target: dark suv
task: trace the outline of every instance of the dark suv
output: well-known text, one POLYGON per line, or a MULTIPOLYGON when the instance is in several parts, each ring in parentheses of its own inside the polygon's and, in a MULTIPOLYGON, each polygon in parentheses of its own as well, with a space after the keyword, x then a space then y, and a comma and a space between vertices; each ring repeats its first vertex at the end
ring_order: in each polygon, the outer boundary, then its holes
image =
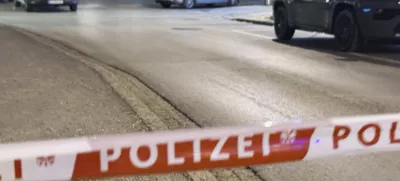
POLYGON ((397 42, 400 38, 400 0, 275 0, 273 7, 275 23, 275 34, 279 40, 287 40, 291 39, 296 29, 311 31, 323 32, 334 35, 339 45, 340 50, 345 51, 355 51, 359 50, 368 42, 397 42))

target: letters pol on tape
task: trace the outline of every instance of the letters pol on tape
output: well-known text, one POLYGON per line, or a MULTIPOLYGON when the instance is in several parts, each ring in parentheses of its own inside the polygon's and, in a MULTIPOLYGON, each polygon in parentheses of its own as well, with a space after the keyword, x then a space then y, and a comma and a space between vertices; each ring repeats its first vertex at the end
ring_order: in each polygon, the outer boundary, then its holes
POLYGON ((113 176, 153 174, 190 171, 204 169, 209 169, 296 161, 313 159, 336 155, 361 153, 365 151, 388 151, 400 149, 400 136, 399 129, 400 114, 392 114, 390 115, 380 115, 331 119, 326 121, 303 124, 297 124, 274 125, 269 127, 257 126, 226 127, 218 128, 183 130, 154 133, 146 133, 112 136, 88 137, 60 140, 6 144, 0 145, 0 175, 2 180, 25 180, 29 181, 40 180, 62 180, 109 177, 113 176))

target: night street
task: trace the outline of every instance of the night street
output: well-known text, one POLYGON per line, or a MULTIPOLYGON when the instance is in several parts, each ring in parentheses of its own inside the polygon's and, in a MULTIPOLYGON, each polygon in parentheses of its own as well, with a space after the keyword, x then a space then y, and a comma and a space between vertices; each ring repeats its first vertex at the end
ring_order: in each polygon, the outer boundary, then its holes
MULTIPOLYGON (((271 7, 262 5, 261 1, 240 2, 246 6, 228 7, 202 7, 191 9, 184 9, 177 7, 166 9, 154 3, 136 1, 132 3, 128 0, 84 0, 76 13, 61 9, 43 10, 39 12, 27 13, 22 9, 12 10, 11 4, 1 5, 0 23, 19 27, 45 36, 58 41, 94 59, 124 71, 140 81, 197 125, 203 127, 214 127, 232 125, 262 125, 266 122, 281 123, 300 119, 305 122, 316 121, 331 117, 400 112, 400 55, 398 47, 379 47, 367 53, 346 53, 337 51, 332 36, 313 32, 297 31, 292 42, 284 43, 275 41, 274 27, 234 21, 230 19, 251 14, 272 14, 271 7)), ((219 180, 246 180, 247 176, 236 176, 242 172, 250 174, 255 178, 269 181, 394 181, 399 179, 400 160, 397 152, 348 157, 339 157, 294 163, 250 167, 256 174, 244 168, 235 172, 235 179, 229 173, 213 171, 209 173, 219 180)), ((172 175, 169 180, 184 180, 183 176, 172 175)), ((105 123, 104 129, 111 129, 113 124, 105 123)), ((139 176, 134 180, 142 180, 139 176)), ((21 48, 21 53, 27 51, 21 48)))

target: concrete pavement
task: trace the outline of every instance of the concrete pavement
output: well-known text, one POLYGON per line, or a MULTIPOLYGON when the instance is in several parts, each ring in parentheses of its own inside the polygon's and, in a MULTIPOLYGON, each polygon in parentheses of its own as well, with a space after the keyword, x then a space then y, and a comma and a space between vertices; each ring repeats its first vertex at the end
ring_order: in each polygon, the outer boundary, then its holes
POLYGON ((243 16, 236 17, 231 19, 234 20, 242 22, 246 22, 255 24, 264 25, 273 26, 274 23, 273 18, 273 13, 272 6, 265 6, 265 13, 252 14, 248 14, 243 16))
MULTIPOLYGON (((0 106, 1 142, 25 141, 82 136, 148 131, 149 129, 130 107, 114 92, 111 87, 102 80, 100 76, 84 64, 34 40, 4 26, 0 26, 0 38, 2 42, 0 46, 1 61, 0 72, 0 106)), ((175 174, 165 176, 155 176, 130 178, 130 180, 169 180, 186 180, 185 175, 175 174)))
MULTIPOLYGON (((168 10, 151 8, 119 9, 113 8, 82 10, 76 14, 61 13, 50 16, 38 13, 33 16, 22 12, 13 14, 3 13, 2 22, 20 26, 60 41, 85 53, 100 61, 123 69, 138 78, 202 127, 241 124, 256 124, 261 125, 266 121, 281 122, 296 119, 311 121, 333 116, 337 116, 397 112, 400 108, 400 74, 398 68, 371 63, 369 59, 375 58, 335 52, 332 46, 330 36, 326 35, 300 31, 296 32, 296 39, 290 44, 281 44, 273 41, 273 29, 269 27, 229 21, 224 18, 251 13, 251 7, 242 7, 213 9, 207 8, 190 11, 177 9, 168 10)), ((374 154, 357 157, 338 157, 313 161, 252 167, 263 180, 274 181, 329 181, 333 180, 356 181, 397 180, 400 163, 396 153, 389 153, 384 155, 374 154)), ((377 52, 374 56, 385 58, 394 58, 399 57, 398 53, 377 52)))
POLYGON ((262 25, 273 26, 274 24, 274 22, 272 12, 269 12, 269 13, 253 15, 250 15, 242 17, 233 18, 232 20, 238 21, 240 22, 244 22, 256 24, 262 25))
POLYGON ((2 142, 56 138, 98 134, 111 134, 135 131, 145 131, 146 129, 142 122, 138 119, 127 104, 123 102, 101 78, 92 70, 80 62, 62 54, 42 44, 4 26, 0 26, 0 35, 2 42, 0 46, 1 55, 0 78, 1 82, 0 86, 1 98, 0 113, 2 142))

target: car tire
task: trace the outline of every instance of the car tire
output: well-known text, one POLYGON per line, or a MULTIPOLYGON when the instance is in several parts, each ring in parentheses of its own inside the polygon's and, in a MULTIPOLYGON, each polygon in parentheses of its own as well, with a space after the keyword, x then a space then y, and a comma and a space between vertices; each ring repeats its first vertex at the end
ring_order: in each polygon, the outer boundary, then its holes
POLYGON ((228 2, 228 6, 235 6, 239 4, 239 0, 229 0, 228 2))
POLYGON ((196 3, 196 1, 194 0, 184 0, 183 7, 187 9, 190 9, 194 7, 196 3))
POLYGON ((160 5, 164 8, 170 8, 172 4, 170 3, 165 2, 161 2, 160 5))
POLYGON ((278 40, 290 40, 293 36, 295 32, 295 28, 290 27, 289 23, 288 22, 288 15, 287 11, 285 7, 281 6, 276 9, 274 15, 274 28, 275 34, 278 40))
POLYGON ((362 48, 365 42, 362 37, 359 28, 355 14, 351 10, 345 9, 338 13, 335 19, 334 29, 333 33, 335 37, 335 39, 338 44, 340 50, 343 51, 353 52, 360 51, 362 48))
POLYGON ((78 5, 77 4, 73 4, 69 6, 70 10, 70 11, 75 12, 77 11, 78 7, 78 5))

